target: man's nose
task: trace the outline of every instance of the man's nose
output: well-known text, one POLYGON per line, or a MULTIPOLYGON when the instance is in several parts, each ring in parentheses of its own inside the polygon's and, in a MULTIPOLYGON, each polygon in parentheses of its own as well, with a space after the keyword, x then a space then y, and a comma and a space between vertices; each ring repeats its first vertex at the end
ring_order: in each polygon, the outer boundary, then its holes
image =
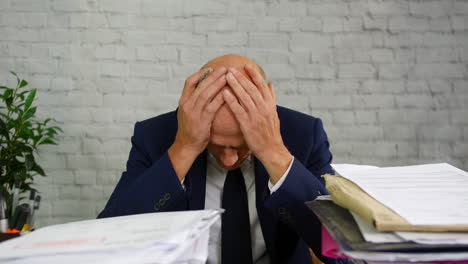
POLYGON ((237 152, 235 149, 229 148, 224 148, 223 151, 222 155, 221 160, 222 161, 224 166, 229 167, 233 165, 237 162, 238 158, 237 152))

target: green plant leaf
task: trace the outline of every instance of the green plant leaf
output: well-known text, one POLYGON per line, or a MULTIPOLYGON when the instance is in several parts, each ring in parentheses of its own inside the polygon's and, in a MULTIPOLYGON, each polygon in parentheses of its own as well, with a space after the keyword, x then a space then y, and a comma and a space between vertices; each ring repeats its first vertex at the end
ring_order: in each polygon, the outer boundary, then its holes
POLYGON ((25 121, 23 124, 23 128, 28 128, 28 129, 32 127, 32 125, 31 121, 25 121))
POLYGON ((33 145, 37 145, 37 144, 40 140, 42 138, 42 134, 38 134, 40 135, 34 136, 32 137, 33 141, 33 145))
POLYGON ((26 86, 27 84, 28 86, 28 82, 24 80, 21 80, 20 85, 19 83, 19 88, 22 88, 26 86))
POLYGON ((16 154, 16 156, 25 157, 26 154, 30 154, 33 152, 33 148, 30 145, 23 142, 16 142, 15 147, 15 148, 13 151, 14 154, 16 154))
POLYGON ((7 125, 11 131, 13 129, 11 128, 16 129, 17 129, 17 125, 18 125, 16 121, 17 120, 11 119, 9 120, 8 120, 7 125))
POLYGON ((49 138, 47 138, 45 139, 40 142, 39 141, 39 145, 57 145, 57 143, 51 139, 49 138))
POLYGON ((48 135, 51 136, 58 134, 58 133, 55 128, 51 127, 46 129, 48 135))
POLYGON ((9 111, 15 113, 17 112, 19 108, 17 106, 14 101, 15 101, 13 96, 11 96, 10 99, 12 99, 11 105, 9 106, 7 106, 9 111))
POLYGON ((30 126, 25 125, 24 124, 20 133, 19 132, 19 137, 26 140, 31 139, 33 135, 33 131, 28 127, 30 126))
POLYGON ((7 99, 12 96, 14 90, 12 89, 6 88, 8 89, 4 92, 3 97, 3 98, 7 99))
POLYGON ((26 99, 24 109, 25 110, 29 109, 35 97, 37 89, 35 89, 31 90, 31 91, 26 99))
MULTIPOLYGON (((6 141, 10 141, 10 134, 7 128, 6 131, 5 129, 3 133, 2 131, 2 136, 4 136, 6 140, 6 141)), ((1 147, 0 149, 2 149, 1 147)))
POLYGON ((46 118, 42 124, 45 125, 43 126, 48 125, 46 124, 54 119, 51 118, 47 118, 47 120, 46 118))
POLYGON ((0 118, 0 130, 2 135, 3 133, 3 131, 7 130, 7 127, 4 121, 2 121, 4 120, 0 118))
POLYGON ((27 89, 28 83, 26 80, 21 80, 16 73, 10 72, 17 78, 17 86, 14 88, 9 88, 5 86, 0 86, 0 125, 0 188, 5 187, 9 192, 15 184, 15 181, 19 181, 21 185, 20 190, 20 198, 24 197, 28 190, 33 189, 34 177, 39 175, 46 176, 45 172, 39 164, 37 164, 34 158, 34 152, 38 151, 38 145, 54 144, 58 141, 57 134, 62 131, 59 126, 54 126, 50 123, 56 122, 53 118, 48 118, 43 121, 36 120, 35 115, 37 108, 33 105, 36 98, 37 89, 27 89))
POLYGON ((20 80, 18 76, 15 72, 11 71, 9 72, 16 77, 17 81, 17 85, 19 86, 20 82, 20 80))
POLYGON ((25 112, 22 119, 25 120, 27 120, 32 117, 35 113, 37 109, 37 107, 33 107, 31 108, 26 111, 25 112))
POLYGON ((41 166, 39 166, 35 161, 31 169, 31 170, 36 172, 37 173, 42 176, 46 176, 45 172, 44 171, 41 166))
POLYGON ((19 93, 16 94, 21 95, 23 95, 23 99, 25 94, 32 92, 29 90, 25 90, 19 93))
POLYGON ((9 97, 5 99, 6 104, 8 108, 11 107, 11 106, 13 102, 13 97, 9 97))
POLYGON ((34 157, 32 154, 29 154, 25 156, 25 165, 27 171, 31 170, 35 162, 34 157))
POLYGON ((57 131, 59 131, 63 133, 63 131, 60 127, 56 126, 52 126, 54 127, 50 127, 57 131))

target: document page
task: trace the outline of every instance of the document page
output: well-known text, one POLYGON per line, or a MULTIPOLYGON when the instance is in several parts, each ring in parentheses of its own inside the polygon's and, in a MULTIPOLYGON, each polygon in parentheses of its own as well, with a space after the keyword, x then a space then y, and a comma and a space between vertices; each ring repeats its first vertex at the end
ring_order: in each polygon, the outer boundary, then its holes
MULTIPOLYGON (((194 247, 194 244, 202 234, 207 235, 212 224, 220 218, 221 210, 205 210, 201 211, 192 211, 142 214, 82 221, 45 227, 23 236, 0 244, 0 263, 29 263, 34 259, 36 263, 131 263, 171 263, 177 260, 181 254, 194 247)), ((197 259, 205 256, 198 251, 208 250, 205 245, 201 244, 197 251, 193 255, 198 252, 197 259)), ((206 241, 205 236, 200 241, 206 241)))
POLYGON ((449 244, 453 245, 460 244, 468 245, 468 232, 394 232, 399 236, 409 241, 413 241, 417 243, 424 244, 434 244, 438 245, 443 244, 449 244))
POLYGON ((381 232, 377 230, 372 226, 366 222, 360 217, 356 214, 351 211, 350 211, 359 228, 360 231, 364 238, 367 242, 378 243, 399 243, 407 241, 398 236, 393 232, 381 232))
POLYGON ((468 225, 468 173, 446 163, 396 167, 374 168, 364 165, 362 170, 356 167, 360 165, 336 164, 332 167, 342 176, 352 181, 356 184, 376 200, 388 207, 407 220, 411 225, 468 225))

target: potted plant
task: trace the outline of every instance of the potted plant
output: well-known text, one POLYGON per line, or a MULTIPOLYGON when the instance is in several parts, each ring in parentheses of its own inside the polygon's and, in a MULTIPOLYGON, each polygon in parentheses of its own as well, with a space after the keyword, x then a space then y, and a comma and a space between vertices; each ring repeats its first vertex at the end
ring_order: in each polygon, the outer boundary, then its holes
POLYGON ((50 118, 40 121, 36 119, 35 114, 38 106, 32 106, 36 95, 37 89, 28 89, 26 81, 19 78, 16 73, 10 72, 17 78, 17 84, 15 88, 11 88, 4 86, 0 86, 0 190, 6 198, 6 203, 8 206, 7 215, 12 216, 12 193, 15 187, 19 189, 20 196, 26 192, 34 189, 33 184, 34 177, 39 176, 47 176, 40 165, 36 161, 37 149, 39 145, 56 144, 56 137, 62 130, 57 126, 49 125, 55 121, 50 118))

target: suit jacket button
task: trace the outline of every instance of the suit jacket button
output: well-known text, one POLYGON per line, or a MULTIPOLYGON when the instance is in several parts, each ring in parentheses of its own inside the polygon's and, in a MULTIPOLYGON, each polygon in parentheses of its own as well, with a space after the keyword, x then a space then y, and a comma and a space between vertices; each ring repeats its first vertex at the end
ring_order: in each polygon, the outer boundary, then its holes
POLYGON ((161 210, 160 209, 160 207, 158 203, 157 202, 154 206, 154 210, 157 211, 161 210))
POLYGON ((162 207, 164 205, 166 200, 163 199, 165 198, 161 198, 159 201, 159 206, 162 207))
POLYGON ((170 193, 166 193, 164 196, 164 200, 166 200, 166 201, 170 199, 171 198, 171 194, 170 193))

